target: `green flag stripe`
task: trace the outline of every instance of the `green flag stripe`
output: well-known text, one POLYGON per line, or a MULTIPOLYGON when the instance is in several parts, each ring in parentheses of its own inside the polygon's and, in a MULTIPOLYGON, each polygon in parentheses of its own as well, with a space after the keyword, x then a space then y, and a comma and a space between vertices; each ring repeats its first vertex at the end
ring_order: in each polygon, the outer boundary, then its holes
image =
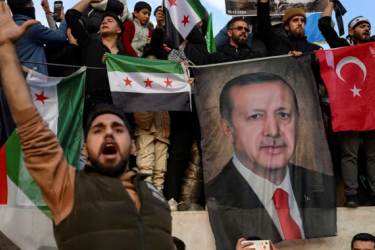
POLYGON ((86 72, 61 81, 57 86, 59 113, 57 136, 61 146, 64 150, 64 156, 69 164, 75 167, 79 167, 79 161, 81 141, 82 131, 82 121, 84 106, 84 88, 86 72))
POLYGON ((6 155, 7 169, 7 174, 10 179, 18 186, 19 178, 19 173, 21 157, 21 144, 20 139, 16 131, 14 131, 11 135, 6 142, 5 146, 6 152, 5 150, 6 155))
POLYGON ((207 48, 210 54, 217 52, 215 51, 217 51, 215 42, 213 34, 213 25, 212 12, 209 17, 208 25, 207 36, 206 35, 207 48))
POLYGON ((187 0, 187 1, 192 8, 197 14, 201 19, 202 20, 203 20, 206 14, 206 10, 205 9, 201 3, 200 0, 187 0))
POLYGON ((116 71, 132 73, 144 72, 151 73, 162 73, 181 74, 185 74, 180 63, 178 63, 166 60, 152 60, 144 58, 139 58, 127 56, 115 55, 106 52, 107 58, 106 65, 108 71, 116 71))

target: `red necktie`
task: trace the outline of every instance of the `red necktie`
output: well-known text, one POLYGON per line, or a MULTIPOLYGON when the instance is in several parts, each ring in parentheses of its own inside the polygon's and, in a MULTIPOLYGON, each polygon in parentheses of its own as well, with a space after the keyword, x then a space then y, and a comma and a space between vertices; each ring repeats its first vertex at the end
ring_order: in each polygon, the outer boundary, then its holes
POLYGON ((289 194, 283 190, 281 189, 277 189, 273 195, 273 199, 278 215, 281 225, 285 240, 292 239, 302 239, 301 232, 299 227, 295 221, 293 219, 290 214, 289 204, 288 200, 289 194))

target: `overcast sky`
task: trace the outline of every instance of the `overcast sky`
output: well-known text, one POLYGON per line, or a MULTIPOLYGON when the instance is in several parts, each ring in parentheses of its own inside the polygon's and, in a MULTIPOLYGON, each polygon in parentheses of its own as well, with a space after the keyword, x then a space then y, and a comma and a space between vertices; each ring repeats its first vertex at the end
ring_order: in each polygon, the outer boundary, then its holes
MULTIPOLYGON (((362 15, 369 19, 375 25, 375 17, 374 13, 375 9, 375 0, 341 0, 342 4, 344 5, 348 12, 344 17, 345 29, 347 35, 347 25, 349 21, 355 17, 362 15)), ((216 35, 225 24, 230 20, 230 16, 226 15, 225 10, 225 0, 201 0, 202 3, 208 11, 213 13, 214 23, 214 34, 216 35)), ((37 14, 37 19, 45 25, 47 26, 47 22, 42 8, 39 2, 34 2, 37 14)), ((63 0, 63 4, 65 8, 65 11, 73 6, 78 1, 74 0, 63 0)), ((150 4, 153 9, 162 4, 162 0, 143 0, 150 4)), ((135 3, 139 0, 127 0, 129 10, 133 10, 135 3)), ((49 0, 50 2, 51 9, 53 12, 53 1, 49 0)), ((150 20, 155 23, 154 17, 150 20)), ((298 0, 291 0, 297 2, 298 0)), ((301 1, 308 1, 306 0, 299 0, 301 1)), ((374 36, 375 32, 372 33, 374 36)), ((183 0, 176 0, 181 1, 183 0)))

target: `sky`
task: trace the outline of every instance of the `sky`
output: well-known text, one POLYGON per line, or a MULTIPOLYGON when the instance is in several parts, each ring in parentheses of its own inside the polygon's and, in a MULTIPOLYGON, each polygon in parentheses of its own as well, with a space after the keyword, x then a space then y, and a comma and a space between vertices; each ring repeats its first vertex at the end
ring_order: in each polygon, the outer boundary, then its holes
MULTIPOLYGON (((371 23, 375 24, 375 15, 373 14, 375 9, 375 0, 341 0, 341 2, 348 11, 343 18, 345 26, 345 34, 347 34, 347 25, 349 21, 358 16, 363 16, 369 19, 371 23)), ((201 2, 208 12, 213 13, 213 23, 214 35, 216 35, 226 24, 232 17, 226 14, 225 9, 225 0, 201 0, 201 2)), ((36 11, 37 20, 41 22, 43 25, 48 26, 43 10, 38 0, 33 0, 36 11)), ((65 11, 74 6, 77 2, 77 0, 62 0, 64 5, 65 11)), ((162 3, 162 0, 142 0, 148 2, 152 6, 153 10, 162 3)), ((135 4, 139 0, 127 0, 128 8, 131 10, 133 10, 135 4)), ((49 0, 50 7, 53 12, 53 1, 49 0)), ((152 16, 151 20, 156 26, 156 22, 154 16, 152 16)), ((371 33, 375 36, 375 31, 371 33)), ((299 0, 293 0, 295 2, 299 0)), ((176 0, 181 1, 183 0, 176 0)), ((305 1, 307 0, 300 0, 305 1)))

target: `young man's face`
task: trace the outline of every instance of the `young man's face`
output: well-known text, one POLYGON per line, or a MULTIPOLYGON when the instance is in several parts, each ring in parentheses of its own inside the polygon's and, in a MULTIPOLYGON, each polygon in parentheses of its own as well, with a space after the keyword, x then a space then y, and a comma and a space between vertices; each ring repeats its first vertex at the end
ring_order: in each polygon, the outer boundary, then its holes
POLYGON ((371 31, 371 27, 370 25, 366 23, 363 23, 359 25, 353 30, 352 28, 349 32, 349 34, 354 38, 352 39, 356 41, 359 43, 363 43, 368 42, 370 41, 371 31))
POLYGON ((114 17, 108 16, 103 19, 100 29, 102 36, 106 36, 110 35, 119 34, 121 33, 121 29, 119 27, 117 21, 113 18, 114 17))
POLYGON ((249 32, 244 29, 249 29, 247 23, 243 21, 236 21, 234 24, 233 28, 230 30, 228 30, 228 35, 233 42, 239 46, 247 43, 249 32))
POLYGON ((135 146, 134 142, 131 138, 123 120, 118 116, 111 114, 104 114, 97 117, 92 123, 87 137, 87 141, 84 145, 84 153, 92 165, 96 167, 101 174, 113 177, 119 177, 127 168, 130 155, 135 153, 135 146))
POLYGON ((375 246, 374 242, 370 241, 355 241, 353 244, 353 249, 351 250, 375 250, 375 246))
POLYGON ((296 16, 292 18, 291 18, 288 25, 287 23, 285 26, 285 28, 288 32, 290 36, 298 37, 302 37, 305 36, 305 32, 304 30, 306 21, 304 16, 296 16))
POLYGON ((290 88, 279 82, 269 82, 256 84, 240 87, 235 87, 231 90, 230 94, 232 105, 232 130, 229 134, 226 128, 226 121, 221 120, 221 127, 230 142, 234 144, 234 150, 237 156, 244 165, 251 169, 256 168, 266 173, 267 171, 280 169, 285 167, 293 155, 297 140, 298 122, 298 114, 294 102, 294 98, 290 88))
POLYGON ((146 8, 142 9, 139 12, 135 11, 134 12, 135 17, 139 20, 142 25, 146 25, 149 21, 151 12, 146 8))

